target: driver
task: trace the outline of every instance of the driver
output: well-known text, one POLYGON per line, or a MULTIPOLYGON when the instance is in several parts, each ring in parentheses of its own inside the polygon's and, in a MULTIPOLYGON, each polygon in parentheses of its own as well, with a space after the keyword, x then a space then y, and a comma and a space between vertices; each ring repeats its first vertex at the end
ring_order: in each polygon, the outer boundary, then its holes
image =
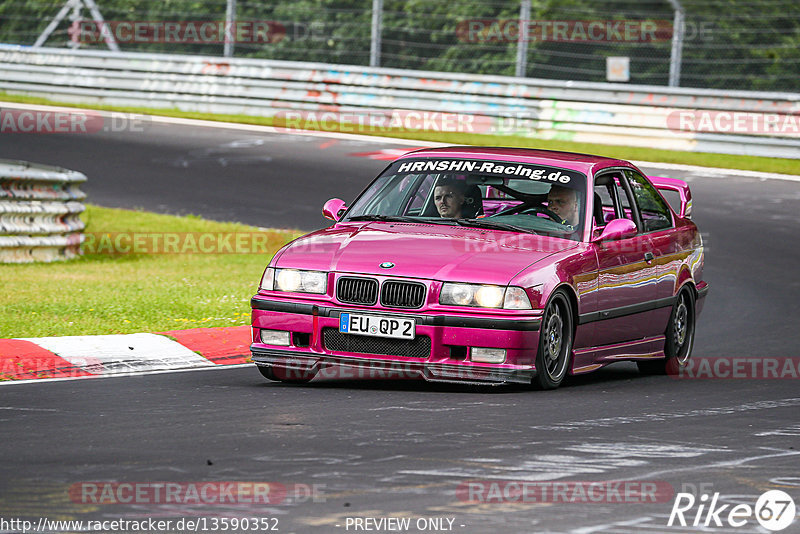
POLYGON ((465 201, 465 185, 463 181, 457 180, 450 178, 446 178, 439 181, 434 190, 434 202, 440 216, 446 218, 462 218, 462 211, 465 201))
POLYGON ((578 209, 577 194, 576 190, 558 185, 553 185, 548 193, 547 202, 548 209, 555 213, 561 220, 562 224, 567 224, 572 226, 576 226, 579 220, 578 209))

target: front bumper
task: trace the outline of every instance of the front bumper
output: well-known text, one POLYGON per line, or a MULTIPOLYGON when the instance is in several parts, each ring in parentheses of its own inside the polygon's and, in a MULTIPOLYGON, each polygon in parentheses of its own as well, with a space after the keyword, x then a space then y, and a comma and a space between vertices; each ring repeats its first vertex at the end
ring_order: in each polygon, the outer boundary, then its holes
POLYGON ((540 313, 535 310, 521 316, 483 314, 461 315, 402 310, 321 305, 305 302, 261 298, 255 297, 251 300, 253 329, 252 358, 254 364, 298 373, 311 372, 338 378, 423 378, 428 381, 484 384, 529 383, 535 374, 534 360, 539 339, 540 313), (338 335, 340 312, 346 312, 411 317, 416 320, 416 338, 430 338, 430 351, 425 355, 407 356, 382 348, 382 353, 370 352, 361 348, 358 353, 330 347, 328 334, 338 335), (507 350, 505 363, 495 364, 470 361, 470 352, 473 347, 499 348, 507 350), (260 329, 290 331, 290 346, 267 345, 260 342, 260 329))

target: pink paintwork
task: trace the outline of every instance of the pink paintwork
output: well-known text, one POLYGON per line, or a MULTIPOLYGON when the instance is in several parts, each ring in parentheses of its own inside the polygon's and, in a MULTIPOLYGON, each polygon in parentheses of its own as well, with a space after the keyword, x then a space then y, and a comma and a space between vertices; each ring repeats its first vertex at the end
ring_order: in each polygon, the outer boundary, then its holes
POLYGON ((598 237, 593 239, 592 242, 615 241, 623 239, 628 239, 636 236, 638 230, 634 222, 629 219, 614 219, 609 221, 598 237))
MULTIPOLYGON (((587 372, 619 360, 641 361, 643 371, 657 366, 652 363, 669 355, 676 362, 690 356, 696 318, 701 310, 708 285, 703 280, 703 250, 699 231, 691 221, 668 208, 668 228, 644 229, 652 216, 642 212, 641 223, 626 218, 613 220, 614 206, 594 207, 596 195, 588 194, 581 209, 586 222, 576 240, 501 229, 398 220, 350 220, 350 212, 342 213, 344 202, 335 198, 325 203, 324 214, 336 222, 330 227, 301 237, 279 251, 268 266, 293 284, 294 270, 323 272, 326 282, 324 294, 277 290, 279 283, 268 276, 252 300, 253 360, 267 378, 304 382, 324 367, 345 366, 379 369, 398 368, 433 381, 450 380, 478 383, 537 382, 544 388, 556 387, 566 374, 587 372), (513 288, 522 288, 531 306, 527 309, 492 308, 439 303, 445 283, 495 285, 508 296, 513 288), (370 315, 388 320, 414 318, 414 341, 340 333, 346 318, 343 313, 370 315), (419 306, 386 306, 383 291, 393 281, 415 284, 424 293, 419 306), (375 302, 356 304, 340 300, 346 278, 356 278, 375 290, 375 302), (670 347, 665 338, 680 339, 680 322, 672 319, 685 308, 691 323, 682 344, 670 347), (287 332, 285 344, 262 344, 260 330, 287 332), (506 350, 503 362, 478 361, 481 348, 506 350), (559 373, 559 353, 564 361, 565 373, 559 373)), ((451 161, 508 162, 579 172, 589 193, 607 183, 630 181, 625 172, 642 173, 627 161, 578 154, 521 149, 456 147, 418 150, 395 161, 451 161)), ((685 181, 660 178, 655 185, 681 194, 683 215, 691 196, 685 181)), ((487 221, 503 208, 487 198, 487 221)), ((617 213, 633 218, 630 209, 617 208, 617 213)))
POLYGON ((340 199, 335 198, 327 201, 324 205, 322 211, 324 216, 329 219, 334 221, 338 221, 345 208, 346 210, 345 202, 340 199))
POLYGON ((691 192, 687 183, 680 179, 664 177, 654 177, 649 177, 652 184, 661 190, 672 191, 678 193, 680 199, 681 205, 678 215, 681 217, 690 218, 692 202, 691 192))

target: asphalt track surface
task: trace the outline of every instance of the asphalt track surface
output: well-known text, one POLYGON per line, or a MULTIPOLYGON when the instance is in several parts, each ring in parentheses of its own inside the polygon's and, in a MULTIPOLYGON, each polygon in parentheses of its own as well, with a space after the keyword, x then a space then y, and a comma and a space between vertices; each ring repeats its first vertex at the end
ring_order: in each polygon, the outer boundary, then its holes
MULTIPOLYGON (((265 382, 254 368, 247 367, 87 380, 0 385, 0 517, 98 520, 160 518, 277 518, 280 532, 356 532, 352 518, 411 517, 409 532, 418 532, 417 518, 452 518, 452 527, 427 532, 685 533, 701 531, 701 527, 666 526, 674 499, 648 503, 468 502, 456 490, 467 481, 656 481, 670 485, 674 492, 720 493, 720 503, 754 503, 766 489, 784 489, 800 505, 800 382, 796 380, 699 380, 640 376, 632 364, 621 363, 572 380, 556 391, 438 385, 398 380, 322 379, 300 387, 265 382), (164 503, 94 504, 71 500, 68 489, 78 482, 151 482, 255 481, 280 483, 301 493, 276 504, 182 504, 164 503), (302 493, 316 484, 315 499, 302 493)), ((326 224, 318 214, 324 200, 336 196, 350 200, 386 163, 350 154, 392 148, 369 140, 353 141, 168 125, 148 125, 145 132, 83 135, 5 135, 0 138, 0 157, 56 164, 87 173, 89 200, 100 205, 143 208, 166 213, 190 213, 259 225, 312 229, 326 224)), ((746 358, 800 357, 798 327, 799 183, 645 168, 646 172, 689 179, 694 196, 695 219, 706 239, 706 278, 712 287, 698 325, 694 355, 746 358)), ((704 526, 702 532, 768 532, 751 518, 743 528, 704 526)), ((690 525, 698 506, 685 513, 690 525)), ((797 521, 784 532, 800 532, 797 521)))

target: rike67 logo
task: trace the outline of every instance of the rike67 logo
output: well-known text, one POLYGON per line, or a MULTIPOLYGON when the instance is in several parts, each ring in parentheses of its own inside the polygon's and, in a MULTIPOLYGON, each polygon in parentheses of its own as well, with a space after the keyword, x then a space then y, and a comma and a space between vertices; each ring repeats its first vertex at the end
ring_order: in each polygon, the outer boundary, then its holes
POLYGON ((753 526, 754 519, 762 528, 775 532, 784 530, 794 522, 796 513, 796 506, 791 496, 781 490, 770 490, 759 496, 754 506, 744 503, 720 504, 720 495, 717 491, 711 496, 704 493, 698 499, 691 493, 678 493, 672 507, 667 526, 715 527, 731 527, 738 528, 748 525, 753 526))

